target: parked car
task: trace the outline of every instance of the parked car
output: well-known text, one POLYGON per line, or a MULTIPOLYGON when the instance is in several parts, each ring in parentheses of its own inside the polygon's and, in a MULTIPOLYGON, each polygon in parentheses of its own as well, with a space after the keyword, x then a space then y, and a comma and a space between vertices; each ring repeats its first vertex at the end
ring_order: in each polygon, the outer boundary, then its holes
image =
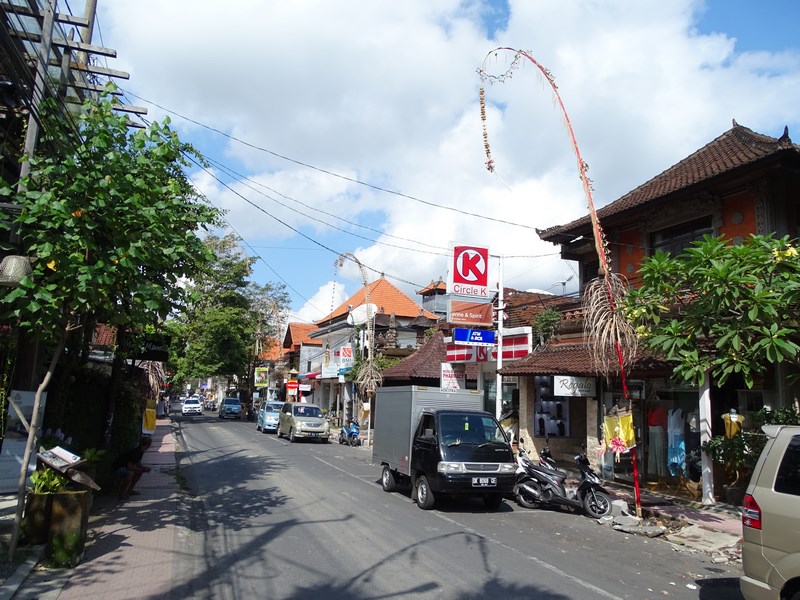
POLYGON ((288 402, 283 404, 280 415, 277 437, 287 436, 291 443, 301 438, 310 439, 316 439, 323 443, 329 442, 330 432, 328 421, 324 416, 321 408, 317 405, 299 402, 288 402))
POLYGON ((265 433, 269 431, 277 431, 281 409, 284 406, 282 402, 268 402, 263 403, 258 411, 257 424, 257 430, 265 433))
POLYGON ((768 425, 762 428, 768 439, 754 470, 743 501, 742 510, 743 537, 742 548, 743 575, 740 580, 741 590, 746 600, 800 600, 800 426, 768 425))
POLYGON ((219 413, 219 418, 223 419, 227 417, 232 417, 237 419, 241 419, 241 404, 239 399, 234 397, 227 397, 229 398, 224 398, 220 404, 219 413))
POLYGON ((188 398, 183 401, 182 406, 182 415, 188 415, 195 414, 202 415, 203 409, 199 399, 195 398, 188 398))

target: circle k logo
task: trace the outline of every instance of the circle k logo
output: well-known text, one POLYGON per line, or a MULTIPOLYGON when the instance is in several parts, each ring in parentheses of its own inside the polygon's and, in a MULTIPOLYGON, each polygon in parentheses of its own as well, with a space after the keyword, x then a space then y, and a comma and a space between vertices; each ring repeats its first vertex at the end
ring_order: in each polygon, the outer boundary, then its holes
POLYGON ((488 286, 488 249, 469 246, 456 246, 454 249, 454 259, 453 282, 459 284, 470 284, 478 286, 488 286))

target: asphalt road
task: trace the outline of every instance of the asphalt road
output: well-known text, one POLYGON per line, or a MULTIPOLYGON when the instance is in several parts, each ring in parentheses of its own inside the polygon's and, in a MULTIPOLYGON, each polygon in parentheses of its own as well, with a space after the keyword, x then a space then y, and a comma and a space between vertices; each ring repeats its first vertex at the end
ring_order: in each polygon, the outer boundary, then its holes
POLYGON ((187 532, 176 557, 173 598, 264 598, 290 600, 329 598, 374 599, 392 598, 443 599, 493 598, 582 599, 742 599, 738 589, 739 565, 714 565, 708 556, 687 551, 662 540, 629 535, 603 527, 587 517, 560 510, 526 510, 507 500, 498 512, 487 511, 481 502, 438 501, 434 511, 421 511, 405 492, 385 493, 380 486, 380 467, 370 464, 372 453, 368 449, 310 442, 295 443, 256 431, 255 422, 223 420, 208 412, 201 417, 175 417, 180 426, 179 453, 180 468, 192 493, 182 510, 187 532))

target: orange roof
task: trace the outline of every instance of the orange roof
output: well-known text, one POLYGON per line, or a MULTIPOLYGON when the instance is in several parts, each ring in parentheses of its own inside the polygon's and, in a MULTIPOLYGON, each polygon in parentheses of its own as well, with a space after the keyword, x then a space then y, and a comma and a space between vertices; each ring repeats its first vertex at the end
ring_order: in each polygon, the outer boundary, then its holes
POLYGON ((286 334, 284 339, 283 348, 299 349, 301 343, 308 345, 321 345, 321 341, 310 338, 309 335, 310 333, 318 329, 318 325, 296 322, 288 323, 286 334))
MULTIPOLYGON (((393 314, 397 317, 413 318, 423 316, 436 320, 439 316, 424 309, 387 280, 382 277, 368 285, 370 303, 376 305, 378 313, 393 314)), ((365 303, 365 291, 362 287, 330 314, 314 323, 318 324, 327 323, 346 317, 351 307, 355 308, 365 303)))
POLYGON ((446 292, 447 287, 445 282, 444 282, 441 277, 437 281, 433 281, 427 286, 421 290, 418 290, 416 293, 423 296, 432 294, 438 291, 446 292))
POLYGON ((280 342, 277 338, 271 337, 264 340, 264 350, 259 354, 258 359, 262 361, 275 361, 281 359, 283 352, 280 342))

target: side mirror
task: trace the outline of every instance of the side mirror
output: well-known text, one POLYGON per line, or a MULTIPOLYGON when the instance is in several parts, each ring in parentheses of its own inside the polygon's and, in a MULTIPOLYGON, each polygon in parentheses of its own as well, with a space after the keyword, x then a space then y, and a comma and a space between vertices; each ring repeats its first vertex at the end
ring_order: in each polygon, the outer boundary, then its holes
POLYGON ((525 441, 524 438, 520 437, 519 440, 519 442, 520 444, 524 444, 525 441))

